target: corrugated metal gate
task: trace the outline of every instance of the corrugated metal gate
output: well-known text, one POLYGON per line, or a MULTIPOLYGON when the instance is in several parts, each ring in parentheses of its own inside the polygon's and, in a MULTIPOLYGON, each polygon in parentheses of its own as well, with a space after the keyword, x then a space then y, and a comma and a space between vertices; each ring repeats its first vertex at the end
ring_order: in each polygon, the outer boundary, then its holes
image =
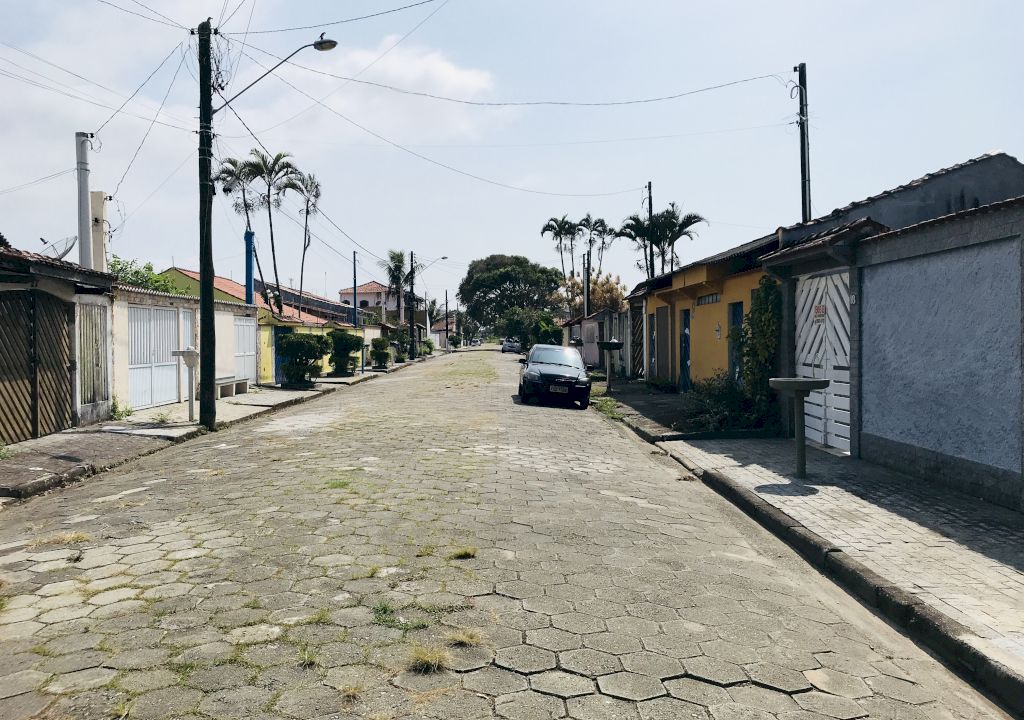
POLYGON ((847 451, 850 447, 850 373, 849 364, 850 342, 850 306, 849 273, 838 272, 822 275, 798 277, 796 301, 796 354, 797 376, 827 378, 832 382, 824 392, 812 392, 805 401, 805 430, 807 439, 847 451))
POLYGON ((130 305, 129 310, 129 384, 130 406, 137 409, 178 402, 178 361, 171 353, 179 348, 178 335, 178 311, 174 308, 153 307, 130 305))
POLYGON ((255 385, 258 379, 257 352, 258 331, 256 318, 240 316, 234 316, 234 336, 235 378, 246 378, 255 385))
POLYGON ((13 443, 53 433, 70 427, 72 418, 71 375, 73 368, 71 357, 70 326, 73 321, 73 305, 38 290, 20 290, 0 293, 0 440, 5 443, 13 443))
POLYGON ((86 405, 108 400, 109 396, 108 386, 107 347, 107 307, 100 305, 79 304, 77 349, 79 360, 79 369, 81 404, 86 405))
POLYGON ((630 331, 631 372, 634 377, 643 377, 644 373, 643 352, 644 347, 643 326, 643 307, 642 303, 631 303, 629 315, 631 324, 630 331))

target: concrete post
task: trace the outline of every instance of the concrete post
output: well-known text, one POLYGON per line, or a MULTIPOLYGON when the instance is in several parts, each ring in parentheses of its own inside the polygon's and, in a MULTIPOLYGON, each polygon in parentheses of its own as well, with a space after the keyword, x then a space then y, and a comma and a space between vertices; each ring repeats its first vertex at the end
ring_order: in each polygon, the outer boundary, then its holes
POLYGON ((89 187, 89 168, 88 153, 91 133, 83 132, 76 132, 75 136, 76 144, 76 160, 78 191, 78 225, 79 263, 81 267, 92 270, 93 264, 91 208, 91 201, 89 187))

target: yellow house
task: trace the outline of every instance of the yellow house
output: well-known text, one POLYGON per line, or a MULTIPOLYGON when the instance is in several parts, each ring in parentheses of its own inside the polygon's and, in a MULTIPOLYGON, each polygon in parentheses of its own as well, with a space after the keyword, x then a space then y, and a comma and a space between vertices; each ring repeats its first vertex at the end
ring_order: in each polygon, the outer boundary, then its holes
MULTIPOLYGON (((257 309, 259 384, 275 384, 281 380, 280 362, 276 352, 276 340, 280 335, 293 332, 302 333, 313 333, 326 335, 334 329, 355 330, 351 324, 325 319, 319 315, 305 309, 301 313, 291 305, 284 303, 282 313, 275 313, 260 294, 256 294, 254 298, 257 309)), ((170 280, 180 292, 195 295, 199 294, 199 273, 192 270, 172 267, 159 274, 170 280)), ((243 285, 227 278, 214 276, 214 299, 236 302, 244 300, 245 290, 243 285)), ((379 329, 372 328, 361 329, 365 342, 369 343, 369 338, 379 335, 379 329)), ((321 363, 325 371, 330 370, 329 353, 322 358, 321 363)))
POLYGON ((778 236, 773 234, 692 263, 641 284, 631 295, 632 300, 642 296, 644 319, 644 375, 648 381, 687 390, 693 381, 709 378, 719 371, 736 372, 736 358, 729 328, 740 325, 750 308, 752 294, 765 274, 761 268, 760 257, 778 248, 778 236))

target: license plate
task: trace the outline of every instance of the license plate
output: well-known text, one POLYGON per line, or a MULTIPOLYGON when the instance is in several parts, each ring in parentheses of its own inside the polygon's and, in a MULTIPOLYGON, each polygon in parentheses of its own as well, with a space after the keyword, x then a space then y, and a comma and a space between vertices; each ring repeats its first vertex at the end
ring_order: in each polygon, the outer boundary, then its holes
POLYGON ((568 387, 553 385, 549 386, 550 392, 555 393, 564 394, 568 394, 569 390, 568 387))

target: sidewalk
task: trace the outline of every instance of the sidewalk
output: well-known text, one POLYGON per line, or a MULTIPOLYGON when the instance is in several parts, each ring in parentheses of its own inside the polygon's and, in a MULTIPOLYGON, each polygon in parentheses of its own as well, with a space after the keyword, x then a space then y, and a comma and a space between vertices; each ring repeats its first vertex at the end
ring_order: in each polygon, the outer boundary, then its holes
POLYGON ((794 461, 792 440, 699 440, 662 442, 658 445, 799 550, 806 557, 954 665, 1001 696, 1024 698, 1024 521, 1024 516, 947 488, 904 476, 871 464, 808 448, 808 480, 797 480, 790 475, 794 461))

